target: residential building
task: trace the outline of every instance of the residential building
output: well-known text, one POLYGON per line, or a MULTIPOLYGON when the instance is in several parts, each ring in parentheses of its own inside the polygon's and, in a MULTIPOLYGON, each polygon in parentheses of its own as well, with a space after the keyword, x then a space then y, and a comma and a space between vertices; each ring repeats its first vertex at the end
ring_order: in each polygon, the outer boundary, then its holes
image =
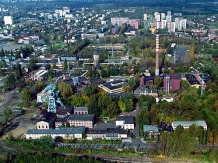
POLYGON ((166 20, 164 20, 156 22, 156 29, 162 29, 166 28, 167 24, 166 20))
POLYGON ((202 126, 206 131, 207 129, 207 125, 205 121, 203 120, 197 120, 195 121, 174 121, 173 120, 172 125, 174 131, 177 127, 178 126, 180 125, 183 126, 184 129, 190 129, 188 128, 192 125, 202 126))
POLYGON ((147 134, 147 138, 153 138, 157 137, 160 133, 159 130, 158 125, 143 125, 143 131, 145 134, 146 136, 147 134))
POLYGON ((62 137, 64 139, 82 139, 83 135, 85 132, 85 127, 74 127, 70 128, 64 128, 50 129, 46 130, 38 129, 31 129, 27 131, 26 135, 26 139, 38 139, 44 136, 51 136, 54 140, 57 137, 62 137))
POLYGON ((114 25, 123 26, 121 25, 125 23, 131 25, 132 26, 136 29, 139 29, 139 20, 137 19, 130 19, 127 17, 112 17, 111 20, 112 25, 114 25))
POLYGON ((56 115, 55 113, 47 112, 38 120, 38 122, 36 124, 36 128, 42 130, 47 130, 49 129, 54 128, 55 121, 56 119, 56 115))
POLYGON ((180 31, 187 29, 186 28, 186 23, 187 25, 186 21, 187 23, 186 19, 179 18, 175 18, 175 28, 179 30, 180 31))
POLYGON ((116 126, 120 126, 122 128, 126 130, 127 129, 134 129, 135 125, 134 118, 133 116, 116 116, 116 126))
POLYGON ((88 114, 88 108, 86 107, 74 107, 74 114, 88 114))
POLYGON ((175 27, 175 22, 167 22, 167 24, 168 32, 171 33, 175 32, 176 26, 175 27))
POLYGON ((7 25, 12 25, 13 23, 13 17, 11 16, 4 16, 4 24, 7 25))
POLYGON ((156 22, 160 22, 161 20, 161 14, 159 12, 155 12, 154 15, 156 22))
POLYGON ((95 115, 93 114, 71 114, 68 118, 67 122, 69 122, 70 126, 83 126, 89 128, 93 128, 95 121, 95 115))

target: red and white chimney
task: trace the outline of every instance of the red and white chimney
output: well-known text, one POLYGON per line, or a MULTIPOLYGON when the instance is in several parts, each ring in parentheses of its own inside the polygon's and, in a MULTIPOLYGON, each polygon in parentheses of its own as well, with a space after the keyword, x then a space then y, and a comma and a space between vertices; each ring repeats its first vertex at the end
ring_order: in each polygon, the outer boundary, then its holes
POLYGON ((160 52, 159 43, 159 34, 157 30, 156 32, 156 56, 155 69, 155 76, 159 76, 159 50, 160 52))

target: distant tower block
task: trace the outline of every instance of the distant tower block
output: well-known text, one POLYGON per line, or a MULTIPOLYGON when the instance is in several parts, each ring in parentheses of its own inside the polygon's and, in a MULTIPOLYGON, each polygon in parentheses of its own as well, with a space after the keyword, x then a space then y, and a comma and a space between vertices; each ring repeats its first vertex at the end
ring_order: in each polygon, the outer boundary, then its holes
POLYGON ((166 91, 167 95, 169 95, 170 87, 170 76, 168 74, 166 77, 166 91))
POLYGON ((93 55, 94 62, 94 66, 97 67, 99 64, 99 56, 96 51, 93 55))
POLYGON ((159 34, 157 30, 156 35, 156 56, 155 69, 155 76, 159 76, 159 50, 160 52, 159 43, 159 34))

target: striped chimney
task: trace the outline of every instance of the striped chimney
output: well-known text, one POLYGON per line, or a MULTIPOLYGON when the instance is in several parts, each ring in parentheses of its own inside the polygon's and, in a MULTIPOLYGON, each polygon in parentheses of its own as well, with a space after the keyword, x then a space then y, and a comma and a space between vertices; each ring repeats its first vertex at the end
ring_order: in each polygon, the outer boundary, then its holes
POLYGON ((156 32, 156 56, 155 69, 155 76, 159 76, 159 50, 160 52, 159 43, 159 34, 157 30, 156 32))

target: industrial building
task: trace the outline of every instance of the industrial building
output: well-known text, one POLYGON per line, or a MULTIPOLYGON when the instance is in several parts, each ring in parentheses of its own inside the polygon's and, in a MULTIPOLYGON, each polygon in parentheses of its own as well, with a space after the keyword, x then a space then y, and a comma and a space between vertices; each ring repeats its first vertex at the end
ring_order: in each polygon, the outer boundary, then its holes
POLYGON ((205 129, 203 130, 207 130, 207 125, 205 121, 203 120, 198 120, 194 121, 173 121, 172 124, 173 130, 175 130, 177 126, 181 125, 181 127, 182 125, 184 129, 189 129, 190 126, 193 125, 201 126, 205 129))
POLYGON ((85 127, 73 127, 69 128, 62 128, 52 129, 44 130, 40 129, 36 130, 37 129, 31 129, 27 131, 26 135, 26 139, 38 139, 44 136, 51 136, 54 140, 57 137, 61 137, 65 139, 82 139, 83 135, 85 132, 85 127))

